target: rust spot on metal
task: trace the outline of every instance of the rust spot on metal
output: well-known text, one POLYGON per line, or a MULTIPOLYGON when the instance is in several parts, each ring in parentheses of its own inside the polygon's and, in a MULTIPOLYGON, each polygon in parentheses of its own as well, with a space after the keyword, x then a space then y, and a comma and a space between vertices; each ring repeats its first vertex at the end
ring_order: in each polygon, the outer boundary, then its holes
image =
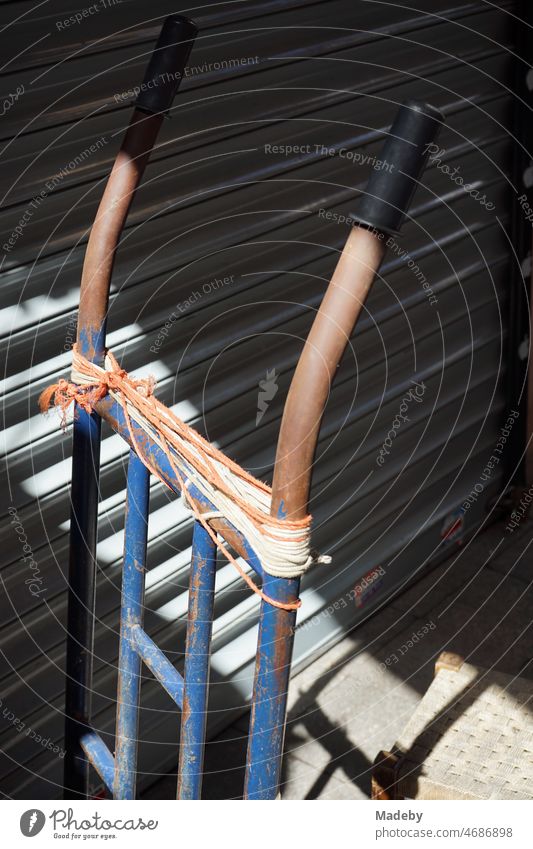
MULTIPOLYGON (((188 623, 194 622, 198 619, 200 600, 199 596, 202 590, 201 583, 201 570, 205 568, 206 562, 205 558, 199 558, 196 569, 192 569, 189 590, 188 623)), ((194 631, 190 633, 188 628, 187 635, 187 651, 195 649, 194 636, 194 631)))
POLYGON ((274 633, 274 645, 272 648, 272 672, 277 681, 278 685, 285 685, 286 671, 290 665, 292 656, 293 632, 293 621, 295 614, 291 611, 279 610, 276 619, 276 625, 274 633))
POLYGON ((188 697, 186 687, 184 691, 182 710, 182 720, 181 725, 182 731, 186 725, 189 721, 191 716, 191 708, 188 697))

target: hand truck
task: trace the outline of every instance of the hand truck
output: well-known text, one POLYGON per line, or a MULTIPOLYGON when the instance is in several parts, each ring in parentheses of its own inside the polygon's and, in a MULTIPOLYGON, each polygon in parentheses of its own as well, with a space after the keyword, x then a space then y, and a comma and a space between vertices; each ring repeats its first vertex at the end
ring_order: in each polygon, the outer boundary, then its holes
MULTIPOLYGON (((143 629, 143 600, 149 502, 149 471, 132 447, 129 455, 122 589, 115 754, 91 726, 91 687, 95 597, 96 543, 101 419, 105 421, 132 446, 132 439, 121 407, 108 395, 97 402, 91 414, 77 406, 73 426, 72 498, 66 669, 65 798, 87 798, 89 785, 89 767, 91 763, 115 799, 135 799, 138 718, 142 662, 148 667, 181 710, 177 799, 200 799, 206 727, 210 645, 214 605, 216 546, 201 523, 194 522, 184 674, 180 674, 143 629)), ((338 366, 386 250, 386 240, 397 236, 443 116, 429 105, 411 101, 401 107, 380 156, 387 169, 374 170, 359 203, 352 228, 297 365, 284 408, 273 476, 272 514, 287 520, 306 516, 314 456, 324 408, 338 366)), ((141 179, 160 127, 177 91, 198 29, 183 16, 171 16, 165 21, 138 96, 132 118, 108 180, 88 241, 81 283, 77 336, 78 351, 94 364, 103 365, 109 290, 115 253, 134 193, 141 179)), ((296 611, 277 607, 263 600, 261 604, 244 792, 245 799, 275 800, 278 796, 296 611)), ((263 591, 269 598, 288 605, 298 600, 300 579, 273 577, 263 572, 251 546, 227 520, 213 517, 210 524, 262 578, 263 591)), ((133 423, 137 444, 141 444, 152 467, 175 492, 180 490, 164 452, 133 423)), ((193 496, 208 511, 211 504, 197 491, 193 496)))

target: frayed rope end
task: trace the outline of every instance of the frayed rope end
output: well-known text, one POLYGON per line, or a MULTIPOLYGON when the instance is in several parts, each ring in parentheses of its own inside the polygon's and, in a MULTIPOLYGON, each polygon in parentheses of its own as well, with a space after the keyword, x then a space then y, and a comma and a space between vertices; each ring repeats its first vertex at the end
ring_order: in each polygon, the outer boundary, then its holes
POLYGON ((43 390, 39 398, 39 409, 42 414, 47 413, 52 405, 61 412, 61 426, 64 431, 67 427, 67 410, 75 401, 86 413, 91 414, 95 403, 107 394, 107 387, 104 383, 91 387, 83 388, 64 379, 62 379, 43 390))

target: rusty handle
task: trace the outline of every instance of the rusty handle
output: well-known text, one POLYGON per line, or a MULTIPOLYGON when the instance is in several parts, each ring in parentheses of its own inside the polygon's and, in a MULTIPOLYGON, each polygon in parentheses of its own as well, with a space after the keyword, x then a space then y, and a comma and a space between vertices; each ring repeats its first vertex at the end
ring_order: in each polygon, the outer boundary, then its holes
POLYGON ((349 236, 308 336, 294 374, 284 408, 277 450, 273 482, 272 514, 299 520, 306 515, 310 488, 313 462, 323 413, 335 374, 384 254, 385 243, 365 228, 354 227, 349 236))
POLYGON ((129 126, 107 182, 90 234, 82 272, 77 340, 82 353, 94 362, 101 363, 104 354, 105 338, 105 323, 111 279, 116 249, 136 190, 141 180, 165 115, 177 91, 197 30, 190 20, 181 16, 170 16, 165 21, 145 76, 129 126))
POLYGON ((364 303, 384 256, 386 235, 398 232, 426 162, 429 146, 434 140, 442 122, 441 113, 426 104, 410 101, 401 107, 379 158, 387 167, 387 171, 373 172, 360 205, 361 214, 352 216, 359 223, 351 231, 301 354, 285 404, 278 443, 273 482, 272 515, 299 520, 307 514, 313 463, 323 414, 335 375, 364 303))

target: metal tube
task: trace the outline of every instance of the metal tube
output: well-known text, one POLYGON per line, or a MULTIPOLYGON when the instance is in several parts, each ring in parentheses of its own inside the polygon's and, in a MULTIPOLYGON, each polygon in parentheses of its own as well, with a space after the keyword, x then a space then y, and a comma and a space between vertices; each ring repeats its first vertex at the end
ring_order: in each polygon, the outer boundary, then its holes
MULTIPOLYGON (((244 793, 244 798, 252 800, 275 800, 278 794, 281 770, 288 691, 296 618, 296 611, 282 610, 262 601, 261 606, 252 709, 250 723, 244 793)), ((263 583, 263 589, 268 596, 278 601, 289 603, 298 599, 300 579, 273 578, 268 576, 263 583)))
POLYGON ((381 160, 391 166, 386 170, 373 170, 365 191, 359 197, 358 208, 352 218, 361 224, 352 229, 314 322, 295 372, 284 410, 278 444, 273 484, 273 516, 281 508, 286 518, 301 518, 306 516, 314 456, 323 413, 332 382, 343 354, 385 253, 386 234, 397 235, 405 218, 428 157, 428 152, 443 122, 442 114, 429 104, 417 101, 407 101, 399 109, 381 152, 381 160))
POLYGON ((117 246, 136 190, 141 180, 163 120, 163 115, 147 115, 135 109, 107 183, 91 230, 82 273, 78 325, 78 342, 84 355, 93 362, 102 363, 104 351, 105 329, 110 285, 117 246))
POLYGON ((112 792, 113 788, 114 766, 115 768, 114 759, 109 749, 97 732, 93 731, 89 731, 81 736, 80 740, 80 744, 88 759, 99 775, 110 792, 112 792))
MULTIPOLYGON (((140 182, 165 114, 178 88, 197 30, 191 21, 178 14, 166 19, 148 68, 136 109, 106 185, 90 235, 83 266, 78 321, 77 342, 80 353, 94 363, 101 364, 104 360, 106 320, 111 279, 116 250, 135 191, 140 182)), ((69 563, 69 591, 67 619, 64 798, 87 797, 88 791, 89 764, 79 738, 89 728, 94 623, 97 516, 100 451, 100 418, 95 412, 90 416, 76 408, 74 422, 71 509, 71 533, 69 563)))
POLYGON ((65 732, 64 799, 87 798, 89 786, 89 763, 80 742, 81 736, 90 730, 93 634, 94 629, 95 579, 95 564, 101 421, 96 414, 90 415, 79 409, 74 423, 71 498, 70 539, 66 652, 65 732))
MULTIPOLYGON (((442 115, 427 103, 408 101, 399 110, 381 154, 382 160, 392 166, 387 173, 374 171, 359 201, 358 212, 352 217, 361 225, 352 229, 306 342, 292 381, 282 417, 272 489, 272 515, 287 519, 302 519, 307 513, 315 453, 323 414, 334 377, 385 252, 386 233, 397 235, 408 209, 426 162, 430 145, 435 139, 443 120, 442 115)), ((294 615, 279 609, 271 610, 262 602, 249 742, 246 785, 248 798, 276 799, 283 745, 283 733, 294 629, 294 615), (275 704, 276 722, 270 721, 270 731, 260 727, 265 701, 275 704), (271 652, 276 660, 270 676, 268 662, 263 658, 270 640, 275 641, 271 652)), ((290 581, 291 589, 286 601, 295 601, 300 582, 290 581)), ((269 583, 268 594, 274 592, 269 583)))
POLYGON ((87 349, 81 352, 90 359, 99 363, 103 353, 106 315, 110 285, 116 250, 136 189, 140 182, 162 123, 178 90, 197 31, 195 24, 183 15, 171 15, 165 19, 155 48, 151 57, 132 118, 109 178, 92 227, 83 268, 80 296, 78 339, 87 349))
POLYGON ((201 793, 207 711, 210 654, 215 592, 216 562, 216 546, 204 527, 196 520, 194 530, 189 589, 188 617, 185 660, 183 709, 182 713, 177 795, 178 799, 200 799, 201 793))
POLYGON ((180 673, 173 667, 162 651, 140 626, 132 628, 131 634, 140 657, 154 676, 161 684, 180 709, 183 703, 184 680, 180 673))
POLYGON ((120 624, 120 642, 118 670, 117 717, 116 722, 114 792, 114 799, 135 799, 138 734, 138 708, 141 679, 141 662, 132 630, 142 626, 143 618, 144 578, 146 557, 149 499, 149 472, 135 453, 131 450, 128 469, 126 512, 120 624))
MULTIPOLYGON (((357 227, 351 232, 309 334, 295 372, 284 409, 277 452, 273 484, 272 513, 282 519, 300 519, 307 514, 313 462, 322 416, 338 366, 384 254, 384 244, 379 235, 357 227)), ((275 800, 279 791, 287 701, 296 619, 296 612, 279 609, 262 601, 261 608, 245 782, 245 799, 275 800)), ((266 578, 263 591, 270 597, 285 602, 294 602, 298 599, 300 580, 266 578)))
MULTIPOLYGON (((86 797, 88 792, 88 763, 78 739, 89 724, 91 705, 90 695, 94 625, 96 549, 101 421, 96 413, 89 415, 76 406, 73 428, 73 444, 68 608, 66 673, 64 798, 86 797)), ((136 110, 107 184, 89 240, 83 268, 78 321, 77 340, 80 354, 101 365, 104 357, 106 316, 110 283, 116 247, 136 188, 141 178, 162 120, 160 115, 147 117, 136 110)))
POLYGON ((303 518, 307 512, 314 456, 323 414, 339 364, 385 252, 385 242, 376 233, 354 226, 347 240, 298 362, 284 408, 277 450, 273 481, 273 516, 280 511, 285 518, 294 519, 303 518))
MULTIPOLYGON (((361 225, 352 229, 305 344, 292 381, 283 413, 273 479, 272 515, 285 519, 302 519, 307 513, 313 465, 322 417, 336 372, 385 252, 386 233, 397 234, 405 217, 428 156, 429 146, 435 139, 443 119, 439 111, 424 103, 409 101, 400 108, 380 157, 393 167, 387 174, 374 171, 359 202, 359 210, 354 217, 361 225)), ((276 799, 280 773, 286 702, 295 624, 294 614, 278 609, 271 609, 262 601, 247 764, 246 793, 248 798, 276 799), (274 665, 271 669, 266 655, 270 642, 274 665), (265 703, 275 705, 265 717, 265 703), (264 718, 271 727, 260 728, 264 718)), ((289 581, 284 600, 295 601, 299 590, 299 581, 289 581)), ((271 597, 276 589, 269 580, 267 592, 271 597)))

